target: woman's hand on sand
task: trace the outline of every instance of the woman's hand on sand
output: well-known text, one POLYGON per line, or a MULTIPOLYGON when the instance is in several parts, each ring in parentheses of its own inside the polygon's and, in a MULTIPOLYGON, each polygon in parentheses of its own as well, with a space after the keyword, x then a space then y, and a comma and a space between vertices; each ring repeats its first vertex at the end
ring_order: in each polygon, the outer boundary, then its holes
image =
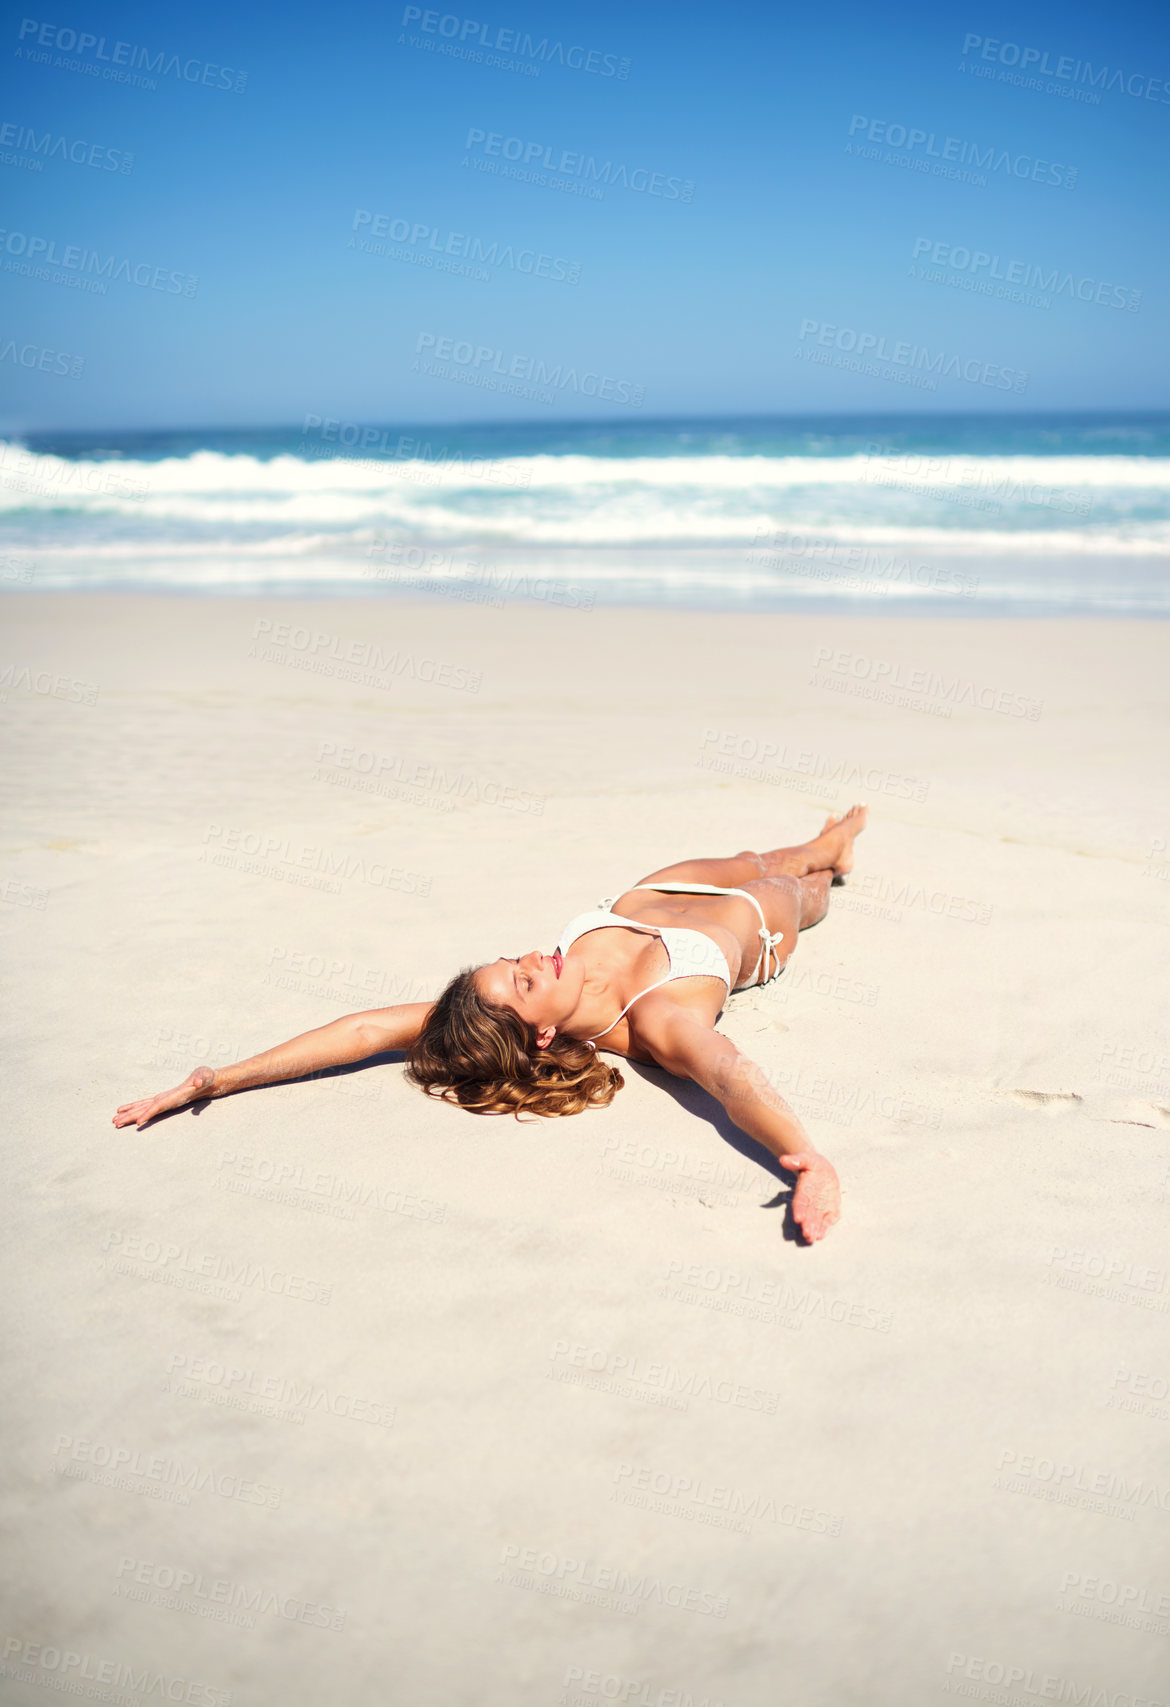
POLYGON ((120 1106, 113 1119, 113 1124, 119 1128, 134 1125, 139 1129, 160 1115, 198 1100, 209 1095, 214 1081, 214 1071, 210 1067, 202 1066, 195 1069, 182 1084, 171 1090, 120 1106))
POLYGON ((798 1174, 791 1205, 794 1217, 805 1238, 811 1242, 819 1241, 840 1216, 840 1185, 835 1169, 824 1157, 814 1153, 782 1154, 778 1159, 780 1165, 798 1174))

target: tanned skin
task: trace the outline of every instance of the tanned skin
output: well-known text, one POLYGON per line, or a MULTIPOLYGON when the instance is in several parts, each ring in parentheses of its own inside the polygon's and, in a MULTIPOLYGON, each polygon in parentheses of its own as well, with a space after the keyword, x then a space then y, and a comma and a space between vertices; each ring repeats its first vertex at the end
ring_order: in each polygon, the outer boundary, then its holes
MULTIPOLYGON (((641 997, 598 1047, 691 1080, 717 1098, 735 1123, 797 1177, 791 1207, 806 1240, 818 1242, 840 1217, 840 1187, 834 1167, 817 1150, 795 1114, 771 1086, 764 1071, 714 1028, 727 994, 721 978, 698 976, 678 979, 641 997)), ((758 898, 769 930, 784 932, 777 951, 782 966, 794 950, 799 932, 821 921, 828 908, 831 884, 852 870, 854 837, 865 827, 866 808, 856 805, 840 817, 830 817, 817 837, 799 846, 680 862, 653 872, 615 901, 613 911, 634 922, 701 931, 724 951, 737 990, 753 984, 760 953, 759 915, 743 897, 654 893, 641 885, 657 882, 693 882, 746 889, 758 898)), ((535 1029, 537 1046, 545 1049, 558 1033, 585 1040, 603 1031, 627 1002, 664 975, 670 962, 660 938, 634 931, 608 929, 589 932, 574 942, 563 959, 533 950, 518 957, 502 957, 478 969, 475 980, 484 1000, 513 1008, 535 1029)), ((432 1009, 425 1001, 350 1014, 229 1067, 199 1066, 175 1089, 119 1106, 113 1125, 143 1127, 160 1116, 192 1103, 411 1048, 432 1009)))

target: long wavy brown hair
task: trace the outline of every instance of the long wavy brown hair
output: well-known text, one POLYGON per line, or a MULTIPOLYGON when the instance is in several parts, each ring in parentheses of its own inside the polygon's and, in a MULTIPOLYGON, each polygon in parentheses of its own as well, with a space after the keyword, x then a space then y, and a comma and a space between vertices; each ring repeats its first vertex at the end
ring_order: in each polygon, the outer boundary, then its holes
POLYGON ((624 1082, 621 1071, 603 1062, 590 1044, 558 1034, 546 1048, 537 1047, 536 1030, 512 1008, 483 1001, 474 982, 475 968, 462 970, 441 993, 407 1059, 407 1077, 429 1094, 481 1114, 513 1113, 557 1117, 608 1105, 624 1082))

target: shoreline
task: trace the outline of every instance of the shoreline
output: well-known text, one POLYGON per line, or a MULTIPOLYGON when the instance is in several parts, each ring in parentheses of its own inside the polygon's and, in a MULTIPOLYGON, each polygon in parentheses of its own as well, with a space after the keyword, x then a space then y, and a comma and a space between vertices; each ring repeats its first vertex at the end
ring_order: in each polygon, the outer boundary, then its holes
POLYGON ((1071 601, 1061 605, 1032 600, 942 598, 861 598, 811 593, 806 597, 744 598, 735 601, 713 594, 710 601, 679 595, 613 597, 584 584, 569 586, 567 598, 552 595, 564 588, 552 581, 550 597, 513 593, 497 598, 471 596, 496 591, 472 581, 465 584, 469 592, 387 586, 374 590, 367 579, 333 583, 288 581, 280 583, 201 586, 126 583, 64 587, 0 580, 0 600, 17 598, 189 600, 198 605, 247 601, 320 605, 336 602, 347 609, 365 602, 373 608, 402 607, 440 611, 462 608, 502 611, 560 607, 585 617, 593 612, 669 613, 708 617, 801 616, 884 621, 1005 622, 1110 622, 1160 623, 1170 619, 1170 600, 1158 608, 1071 601))

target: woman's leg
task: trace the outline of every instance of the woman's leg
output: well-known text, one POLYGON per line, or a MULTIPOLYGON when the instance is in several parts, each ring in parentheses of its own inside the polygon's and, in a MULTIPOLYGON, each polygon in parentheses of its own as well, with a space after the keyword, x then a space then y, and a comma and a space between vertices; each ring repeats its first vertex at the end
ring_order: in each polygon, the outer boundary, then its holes
POLYGON ((819 923, 828 911, 831 892, 832 872, 825 870, 799 878, 783 876, 754 880, 743 886, 760 904, 769 930, 784 932, 784 943, 779 954, 782 962, 793 949, 798 932, 819 923))
MULTIPOLYGON (((833 874, 831 869, 826 868, 801 877, 781 875, 750 881, 742 886, 759 901, 769 932, 783 932, 783 939, 769 955, 765 970, 768 977, 785 964, 795 949, 798 933, 820 922, 828 912, 833 874)), ((756 983, 758 955, 745 959, 739 989, 756 983)))
POLYGON ((840 876, 852 869, 852 845, 855 837, 865 825, 867 811, 864 806, 854 806, 839 818, 830 817, 818 836, 805 844, 758 853, 747 850, 731 857, 685 860, 661 869, 640 880, 640 884, 651 884, 656 881, 693 882, 730 887, 744 887, 765 878, 791 877, 799 879, 822 872, 840 876))
MULTIPOLYGON (((748 988, 785 965, 794 950, 799 932, 818 923, 827 913, 831 886, 837 876, 851 870, 853 840, 866 823, 866 808, 857 805, 838 818, 829 817, 819 836, 800 846, 776 849, 762 854, 746 851, 731 857, 682 861, 650 874, 634 887, 651 887, 658 882, 696 883, 747 890, 758 904, 769 932, 783 934, 762 968, 758 942, 752 947, 741 937, 744 955, 736 988, 748 988)), ((741 919, 734 929, 746 929, 749 921, 741 919)), ((693 909, 706 897, 694 897, 693 909)), ((750 934, 755 939, 755 925, 750 925, 750 934)))

